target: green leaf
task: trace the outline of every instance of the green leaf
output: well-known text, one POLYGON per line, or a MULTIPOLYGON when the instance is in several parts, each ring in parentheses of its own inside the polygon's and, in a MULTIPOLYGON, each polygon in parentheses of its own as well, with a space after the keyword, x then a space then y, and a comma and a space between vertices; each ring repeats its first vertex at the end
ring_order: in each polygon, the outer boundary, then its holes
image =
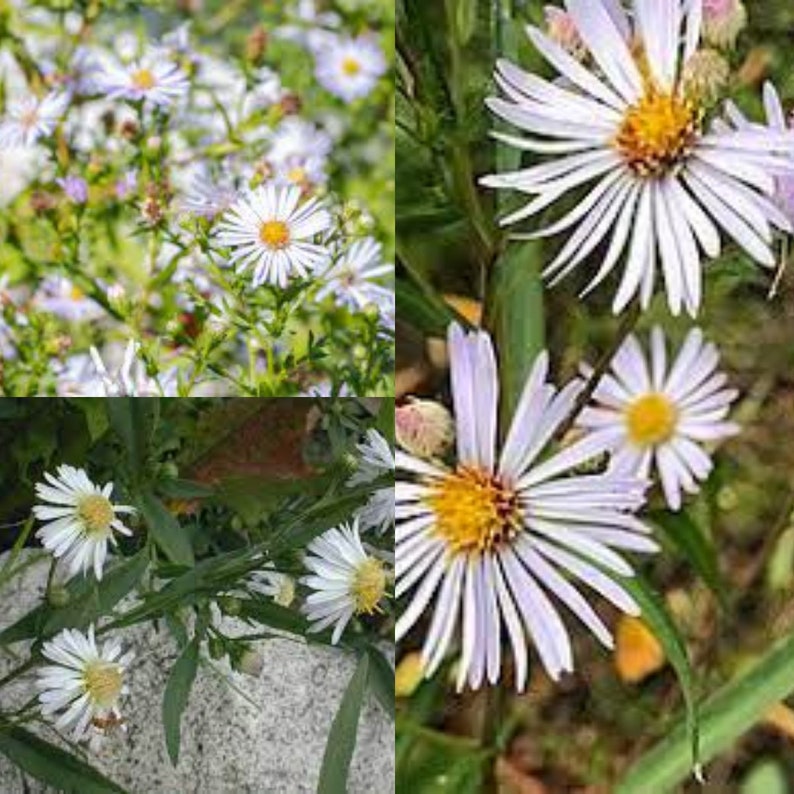
POLYGON ((395 403, 393 399, 382 399, 376 422, 376 429, 392 444, 394 444, 395 438, 395 403))
POLYGON ((93 768, 78 758, 38 737, 21 727, 0 728, 0 752, 26 773, 66 794, 124 794, 124 790, 93 768))
MULTIPOLYGON (((753 666, 738 676, 705 701, 700 712, 701 757, 706 762, 731 747, 735 741, 764 717, 768 709, 794 692, 794 633, 775 645, 753 666)), ((629 771, 615 794, 663 794, 687 778, 690 772, 686 720, 681 718, 667 737, 639 759, 629 771)))
POLYGON ((719 570, 716 551, 691 516, 685 512, 673 513, 661 511, 650 514, 649 520, 659 526, 697 572, 706 584, 715 594, 723 607, 726 607, 726 590, 719 570))
POLYGON ((127 451, 131 474, 137 482, 141 479, 159 414, 160 403, 158 398, 144 398, 118 397, 105 400, 109 423, 122 442, 127 451))
POLYGON ((391 665, 384 655, 374 646, 368 645, 365 652, 369 655, 371 668, 369 679, 370 687, 381 705, 389 716, 394 720, 395 714, 395 673, 391 665))
MULTIPOLYGON (((632 578, 621 578, 621 584, 634 598, 642 610, 642 619, 660 643, 667 659, 675 672, 681 687, 686 709, 684 732, 683 762, 685 767, 685 774, 699 770, 701 761, 700 726, 700 717, 696 700, 695 680, 684 643, 661 598, 639 574, 632 578)), ((624 794, 639 794, 651 790, 628 788, 618 790, 624 794)), ((662 794, 663 788, 653 789, 654 794, 662 794)))
POLYGON ((198 665, 200 639, 197 635, 191 642, 187 644, 171 670, 164 690, 162 713, 167 750, 172 763, 175 767, 178 761, 180 742, 181 718, 188 701, 189 694, 195 678, 198 665))
POLYGON ((369 676, 370 656, 365 653, 360 656, 358 664, 345 692, 339 709, 335 717, 328 737, 320 773, 317 794, 346 794, 349 768, 355 747, 359 719, 369 676))
POLYGON ((65 587, 70 598, 63 607, 57 608, 45 603, 39 605, 0 633, 0 645, 37 637, 44 638, 51 636, 66 627, 83 628, 110 612, 120 600, 132 590, 142 577, 148 564, 148 555, 145 549, 133 557, 114 564, 107 569, 100 583, 90 577, 76 577, 65 587))
POLYGON ((501 431, 506 432, 535 358, 543 350, 545 337, 543 290, 540 275, 542 247, 538 242, 519 244, 512 244, 495 264, 492 276, 491 297, 488 304, 486 324, 495 337, 498 353, 501 384, 501 431))
POLYGON ((406 280, 401 279, 396 290, 396 298, 397 314, 401 321, 406 322, 425 335, 445 338, 448 324, 459 319, 451 308, 440 299, 431 298, 427 293, 422 291, 406 280))
POLYGON ((152 537, 169 560, 176 564, 187 566, 193 566, 195 561, 192 547, 187 532, 152 492, 147 490, 140 497, 138 505, 152 537))
POLYGON ((787 780, 787 773, 785 768, 778 760, 766 759, 754 764, 750 771, 742 781, 740 788, 740 794, 789 794, 790 790, 787 780))
POLYGON ((469 42, 475 30, 477 19, 477 0, 456 0, 455 4, 455 24, 458 40, 463 47, 469 42))
POLYGON ((90 438, 92 442, 102 437, 109 427, 108 411, 105 398, 70 398, 69 403, 80 409, 83 413, 90 438))
POLYGON ((266 598, 251 597, 253 598, 241 600, 240 611, 240 618, 251 620, 268 627, 298 635, 305 636, 309 623, 300 613, 282 606, 266 598))

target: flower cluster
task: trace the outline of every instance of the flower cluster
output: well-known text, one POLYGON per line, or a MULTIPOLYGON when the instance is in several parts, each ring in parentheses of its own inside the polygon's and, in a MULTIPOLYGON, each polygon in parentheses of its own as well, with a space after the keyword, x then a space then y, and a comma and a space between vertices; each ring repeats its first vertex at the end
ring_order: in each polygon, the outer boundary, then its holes
POLYGON ((208 20, 188 9, 172 16, 173 30, 156 38, 142 14, 139 27, 124 32, 116 12, 68 12, 62 27, 57 15, 27 0, 8 12, 19 36, 1 56, 7 89, 0 115, 0 225, 8 242, 0 260, 11 310, 3 315, 4 358, 0 391, 5 394, 120 395, 387 393, 393 366, 393 249, 390 93, 387 71, 388 17, 374 13, 369 31, 337 14, 319 14, 311 1, 273 4, 260 11, 262 23, 249 32, 244 53, 238 49, 239 25, 215 35, 208 20))

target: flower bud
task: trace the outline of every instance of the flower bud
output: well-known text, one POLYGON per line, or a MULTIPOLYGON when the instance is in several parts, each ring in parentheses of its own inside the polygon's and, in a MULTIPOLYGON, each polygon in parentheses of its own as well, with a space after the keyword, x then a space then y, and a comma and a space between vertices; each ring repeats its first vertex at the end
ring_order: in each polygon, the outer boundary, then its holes
POLYGON ((442 404, 429 400, 412 400, 406 404, 397 407, 395 413, 395 429, 397 443, 410 453, 423 458, 441 457, 448 451, 454 438, 454 426, 452 416, 442 404))
POLYGON ((568 13, 560 8, 547 5, 544 9, 548 36, 576 58, 583 58, 585 54, 585 47, 572 18, 568 13))
POLYGON ((718 51, 711 49, 705 49, 696 52, 687 62, 683 71, 683 80, 688 92, 708 103, 716 102, 727 85, 730 77, 730 66, 728 62, 718 51))
POLYGON ((703 36, 705 41, 716 48, 729 49, 733 47, 738 36, 747 24, 747 11, 741 0, 703 0, 703 36))
POLYGON ((397 697, 409 697, 413 694, 420 684, 423 678, 424 670, 419 652, 410 652, 403 657, 398 664, 395 673, 395 693, 397 697))
POLYGON ((248 647, 242 654, 236 666, 238 671, 255 678, 260 676, 264 666, 264 658, 262 653, 248 647))

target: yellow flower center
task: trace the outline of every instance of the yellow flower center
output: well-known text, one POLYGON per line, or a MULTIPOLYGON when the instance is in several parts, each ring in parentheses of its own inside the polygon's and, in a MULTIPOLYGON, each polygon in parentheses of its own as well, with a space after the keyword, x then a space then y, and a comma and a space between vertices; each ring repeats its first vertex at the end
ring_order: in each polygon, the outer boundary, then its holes
POLYGON ((301 167, 294 167, 288 172, 287 177, 292 183, 299 184, 306 182, 307 177, 305 169, 301 167))
POLYGON ((350 590, 354 600, 357 614, 371 614, 377 610, 377 606, 385 591, 386 583, 386 575, 382 563, 374 558, 368 558, 360 563, 354 574, 350 590))
POLYGON ((361 70, 361 65, 358 60, 350 56, 343 58, 342 65, 342 70, 346 76, 356 76, 361 70))
POLYGON ((83 300, 85 296, 83 292, 76 286, 72 285, 70 292, 70 298, 74 301, 79 301, 83 300))
POLYGON ((111 522, 114 518, 113 507, 108 499, 98 494, 94 494, 83 498, 77 506, 77 513, 82 522, 86 532, 90 534, 108 534, 111 522))
POLYGON ((635 445, 648 446, 660 444, 670 439, 675 430, 678 419, 678 409, 666 395, 659 393, 649 393, 636 400, 628 407, 625 417, 629 438, 635 445))
POLYGON ((153 89, 156 83, 156 79, 151 70, 144 68, 133 73, 131 78, 133 86, 138 90, 147 91, 153 89))
POLYGON ((478 468, 460 467, 434 486, 426 501, 436 515, 435 530, 447 543, 453 552, 470 553, 488 552, 514 538, 523 524, 517 493, 491 474, 478 468))
POLYGON ((120 694, 123 683, 123 674, 121 668, 118 664, 102 661, 88 663, 83 675, 83 682, 85 691, 94 702, 104 708, 110 708, 115 704, 120 694))
POLYGON ((290 232, 287 224, 282 221, 265 221, 260 228, 260 241, 270 248, 277 250, 282 249, 288 245, 290 241, 290 232))
POLYGON ((33 128, 38 122, 38 109, 35 108, 30 110, 26 111, 21 114, 19 119, 22 126, 27 129, 33 128))
POLYGON ((671 171, 688 155, 700 129, 701 113, 696 104, 685 96, 664 93, 650 87, 641 99, 627 110, 613 144, 631 169, 639 176, 650 177, 662 175, 671 171))

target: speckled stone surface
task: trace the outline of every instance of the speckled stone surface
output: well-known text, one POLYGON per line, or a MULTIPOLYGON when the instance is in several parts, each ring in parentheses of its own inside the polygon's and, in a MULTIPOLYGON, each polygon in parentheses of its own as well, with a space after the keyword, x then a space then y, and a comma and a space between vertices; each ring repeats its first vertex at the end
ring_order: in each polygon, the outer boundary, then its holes
MULTIPOLYGON (((328 731, 355 663, 338 651, 305 646, 284 638, 258 644, 264 658, 263 672, 256 678, 229 672, 207 662, 200 667, 183 720, 180 761, 174 769, 166 753, 161 722, 161 699, 166 677, 175 658, 175 645, 166 633, 156 633, 149 625, 125 631, 124 640, 134 648, 137 658, 130 679, 131 693, 123 710, 129 729, 109 737, 88 750, 87 760, 132 794, 301 794, 314 791, 328 731)), ((394 790, 394 735, 392 723, 370 696, 359 726, 358 741, 349 782, 349 794, 386 794, 394 790)), ((21 578, 0 591, 0 629, 38 603, 46 579, 47 563, 32 565, 21 578)), ((48 790, 29 778, 23 781, 21 774, 0 756, 0 793, 19 794, 48 790)), ((12 707, 31 695, 30 680, 0 694, 0 708, 12 707)), ((16 662, 0 649, 0 675, 16 662)), ((16 646, 11 649, 23 653, 25 648, 16 646)))

